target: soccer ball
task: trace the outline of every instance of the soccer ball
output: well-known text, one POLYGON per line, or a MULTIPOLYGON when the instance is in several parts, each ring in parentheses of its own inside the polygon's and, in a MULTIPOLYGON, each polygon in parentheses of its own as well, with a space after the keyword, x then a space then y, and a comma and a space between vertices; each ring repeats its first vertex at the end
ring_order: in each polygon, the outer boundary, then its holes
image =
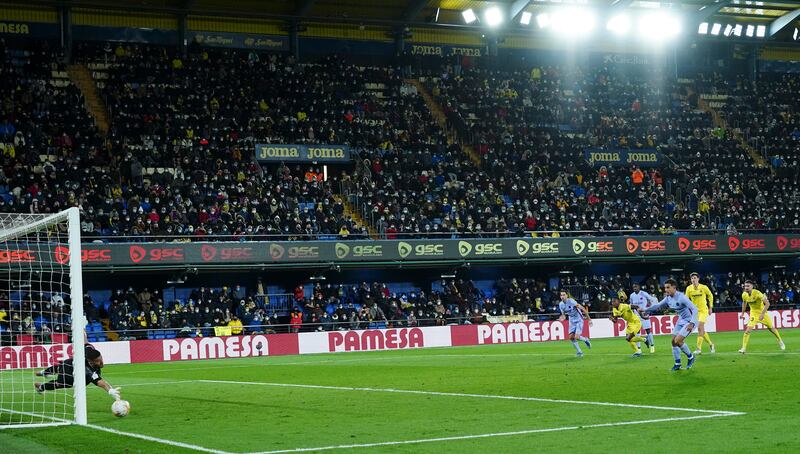
POLYGON ((123 417, 129 414, 130 409, 130 405, 128 401, 124 400, 116 400, 112 405, 111 409, 113 414, 118 417, 123 417))

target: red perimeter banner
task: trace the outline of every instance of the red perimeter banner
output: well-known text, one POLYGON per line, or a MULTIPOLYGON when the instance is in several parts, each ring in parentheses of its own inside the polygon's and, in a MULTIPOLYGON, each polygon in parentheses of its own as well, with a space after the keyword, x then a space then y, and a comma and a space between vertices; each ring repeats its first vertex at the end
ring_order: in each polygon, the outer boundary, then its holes
MULTIPOLYGON (((92 344, 102 352, 105 364, 120 364, 176 361, 361 351, 374 351, 439 347, 520 343, 533 343, 563 340, 567 338, 567 321, 546 321, 500 324, 460 325, 430 327, 260 335, 109 342, 92 344)), ((0 347, 0 370, 9 369, 43 368, 61 361, 71 356, 71 346, 63 344, 0 347)), ((735 312, 712 314, 705 326, 709 332, 743 331, 748 323, 735 312)), ((620 321, 614 323, 607 319, 596 319, 590 328, 587 321, 582 332, 592 338, 624 337, 625 323, 620 321)), ((768 312, 777 329, 800 328, 800 309, 768 312)), ((650 317, 654 335, 670 334, 676 322, 676 315, 650 317)), ((766 329, 763 325, 757 325, 756 330, 766 329)))

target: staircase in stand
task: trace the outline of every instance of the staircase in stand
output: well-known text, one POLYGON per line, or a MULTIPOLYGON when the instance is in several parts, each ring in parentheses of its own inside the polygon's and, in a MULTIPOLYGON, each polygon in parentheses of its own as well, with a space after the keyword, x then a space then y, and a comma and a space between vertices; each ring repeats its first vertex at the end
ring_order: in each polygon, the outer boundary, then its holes
POLYGON ((353 221, 359 226, 365 226, 369 233, 370 238, 377 239, 378 237, 376 230, 371 224, 365 221, 358 210, 354 210, 347 197, 341 194, 334 194, 333 196, 336 201, 340 201, 344 206, 344 210, 343 217, 352 217, 353 221))
POLYGON ((709 103, 698 94, 698 107, 711 115, 714 126, 730 132, 739 143, 747 152, 757 167, 768 167, 766 160, 750 145, 747 142, 739 130, 730 128, 726 120, 720 115, 718 111, 709 105, 709 103))
MULTIPOLYGON (((415 87, 424 100, 433 117, 447 136, 448 144, 459 142, 458 138, 454 131, 447 127, 447 122, 446 115, 440 104, 433 97, 428 91, 424 84, 417 79, 404 79, 405 82, 415 87)), ((480 155, 474 147, 469 144, 461 143, 461 148, 470 158, 476 165, 480 165, 481 161, 480 155)))
POLYGON ((110 117, 102 97, 89 69, 84 64, 73 64, 67 66, 67 72, 74 85, 79 88, 84 98, 86 107, 95 120, 96 125, 103 135, 107 135, 110 128, 110 117))

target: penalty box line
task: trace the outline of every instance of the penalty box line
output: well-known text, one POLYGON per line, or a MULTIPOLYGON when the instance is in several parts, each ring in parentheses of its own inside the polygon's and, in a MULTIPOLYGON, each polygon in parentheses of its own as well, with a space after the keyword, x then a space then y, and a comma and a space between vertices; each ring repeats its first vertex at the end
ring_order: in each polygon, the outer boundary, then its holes
POLYGON ((205 383, 283 387, 319 389, 346 391, 355 391, 410 394, 455 397, 513 400, 526 401, 604 406, 645 409, 669 411, 677 411, 712 414, 717 415, 735 416, 744 415, 745 413, 720 410, 712 410, 691 408, 645 405, 595 401, 585 401, 558 399, 518 396, 496 395, 427 391, 386 388, 352 387, 300 384, 234 381, 222 380, 201 380, 196 381, 205 383))
MULTIPOLYGON (((357 444, 299 448, 256 452, 248 454, 272 454, 376 447, 487 438, 597 428, 647 424, 653 423, 682 421, 744 415, 746 413, 730 411, 644 405, 607 402, 567 400, 517 396, 490 395, 395 389, 385 388, 345 387, 301 384, 212 380, 192 380, 126 384, 121 386, 142 386, 146 385, 204 383, 318 389, 346 391, 358 391, 474 398, 579 404, 670 411, 679 411, 701 413, 700 415, 642 420, 535 429, 507 432, 489 433, 459 436, 381 442, 357 444)), ((123 431, 93 424, 84 427, 162 444, 215 454, 235 454, 229 452, 176 441, 123 431)))
POLYGON ((557 432, 584 429, 635 425, 703 419, 732 416, 736 416, 736 414, 720 413, 681 417, 665 418, 657 419, 596 424, 525 430, 509 432, 490 433, 460 436, 444 437, 409 440, 393 441, 357 444, 300 448, 255 452, 246 454, 272 454, 298 452, 321 451, 343 449, 366 448, 385 446, 402 445, 452 441, 522 435, 540 433, 557 432))

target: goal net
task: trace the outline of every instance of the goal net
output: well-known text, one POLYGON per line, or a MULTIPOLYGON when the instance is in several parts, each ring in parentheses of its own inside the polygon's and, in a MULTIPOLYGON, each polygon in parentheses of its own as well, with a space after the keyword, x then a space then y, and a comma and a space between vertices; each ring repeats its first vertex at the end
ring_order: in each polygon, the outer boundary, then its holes
POLYGON ((84 360, 84 326, 81 267, 79 211, 77 207, 52 215, 0 213, 0 428, 26 427, 77 423, 86 425, 86 414, 84 360), (53 381, 72 382, 74 386, 40 392, 35 388, 35 383, 53 381), (75 365, 75 374, 57 374, 68 369, 59 366, 71 356, 75 365), (39 376, 49 366, 54 375, 39 376))

